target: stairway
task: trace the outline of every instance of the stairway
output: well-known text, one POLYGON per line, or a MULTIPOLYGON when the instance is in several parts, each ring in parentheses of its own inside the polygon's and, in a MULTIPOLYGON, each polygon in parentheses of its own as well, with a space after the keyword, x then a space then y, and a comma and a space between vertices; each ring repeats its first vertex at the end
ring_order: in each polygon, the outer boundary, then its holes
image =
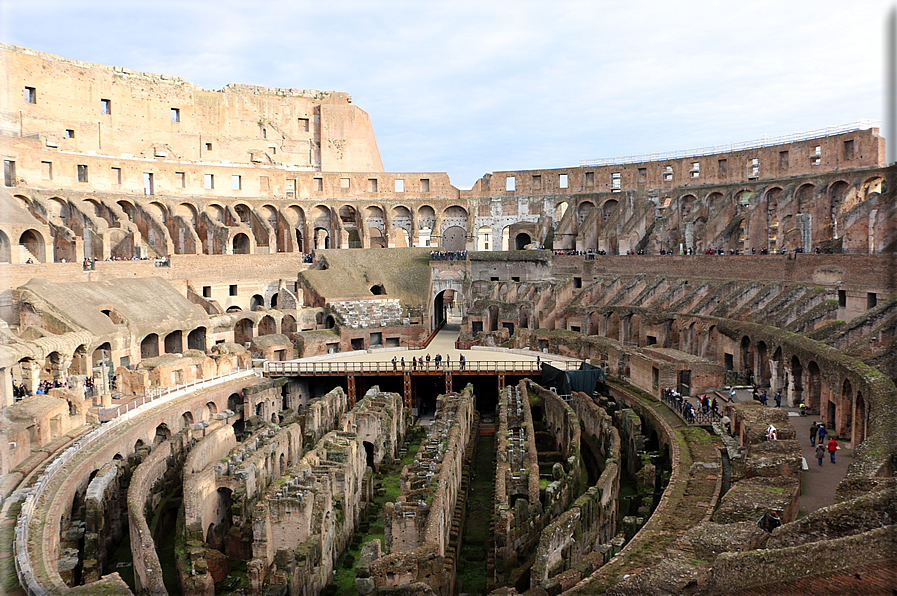
POLYGON ((496 435, 497 427, 496 423, 480 423, 479 428, 479 436, 492 436, 496 435))
POLYGON ((29 250, 25 245, 20 244, 16 246, 18 246, 19 254, 19 263, 24 264, 30 259, 35 263, 41 263, 40 259, 29 250))

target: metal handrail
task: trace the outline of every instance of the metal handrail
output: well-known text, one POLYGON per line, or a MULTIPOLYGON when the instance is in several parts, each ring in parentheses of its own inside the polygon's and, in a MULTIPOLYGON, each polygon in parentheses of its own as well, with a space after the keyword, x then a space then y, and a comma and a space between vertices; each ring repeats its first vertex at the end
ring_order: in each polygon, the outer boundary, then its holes
MULTIPOLYGON (((414 365, 408 360, 403 368, 401 362, 381 361, 354 362, 340 361, 315 361, 309 362, 297 361, 277 362, 265 361, 264 374, 288 374, 292 375, 332 373, 342 374, 351 373, 425 373, 429 372, 442 373, 484 372, 507 373, 538 373, 541 369, 541 363, 536 361, 491 361, 469 360, 463 363, 457 360, 437 362, 432 361, 414 365)), ((582 361, 558 361, 552 360, 546 362, 563 370, 579 370, 582 361)))
POLYGON ((618 157, 580 160, 580 166, 596 166, 619 165, 696 157, 767 147, 826 137, 853 131, 881 127, 881 120, 872 120, 862 119, 853 123, 828 127, 812 131, 776 137, 766 137, 751 141, 735 142, 725 145, 713 146, 700 148, 618 157))
POLYGON ((56 474, 80 452, 132 418, 190 392, 205 388, 224 381, 255 373, 254 369, 250 367, 207 379, 203 379, 170 388, 150 396, 150 401, 140 405, 99 426, 89 433, 79 438, 58 457, 51 462, 32 487, 28 490, 17 520, 14 532, 14 553, 16 573, 21 586, 29 596, 45 596, 50 593, 37 579, 29 557, 30 531, 31 517, 43 492, 56 474))

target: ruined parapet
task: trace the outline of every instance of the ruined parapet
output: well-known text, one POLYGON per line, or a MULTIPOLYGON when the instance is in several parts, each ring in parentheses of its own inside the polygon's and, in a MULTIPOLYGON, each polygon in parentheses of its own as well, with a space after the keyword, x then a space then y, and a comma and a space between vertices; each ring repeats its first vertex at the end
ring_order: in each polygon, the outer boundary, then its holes
POLYGON ((796 519, 798 510, 798 499, 800 492, 800 482, 799 478, 777 477, 753 477, 735 483, 720 501, 719 507, 713 515, 711 520, 717 523, 729 523, 747 521, 755 522, 770 511, 779 511, 783 522, 789 522, 796 519))
POLYGON ((388 503, 385 509, 386 539, 390 553, 372 562, 370 572, 378 591, 388 592, 395 587, 421 583, 425 584, 437 594, 447 595, 453 592, 454 575, 445 573, 446 558, 453 555, 446 550, 451 539, 453 514, 462 486, 464 458, 476 416, 472 386, 468 385, 460 394, 440 395, 437 399, 437 416, 419 450, 415 462, 405 467, 401 475, 402 489, 397 503, 388 503))
POLYGON ((642 420, 634 410, 626 408, 617 412, 616 417, 616 425, 619 430, 621 442, 621 451, 622 461, 626 463, 628 476, 633 477, 638 473, 640 467, 641 455, 645 453, 645 437, 643 433, 642 420))
POLYGON ((401 395, 396 393, 380 392, 378 387, 372 387, 339 422, 342 430, 355 433, 359 441, 366 450, 374 468, 378 468, 382 462, 391 462, 397 457, 399 448, 407 432, 407 422, 401 395))
POLYGON ((218 488, 218 481, 220 460, 236 447, 237 443, 232 425, 224 424, 208 433, 191 451, 184 464, 183 491, 185 518, 185 526, 196 533, 199 540, 205 537, 204 531, 214 516, 217 500, 214 496, 218 488))
POLYGON ((342 387, 337 387, 326 394, 318 400, 310 403, 306 409, 304 420, 304 447, 311 450, 325 434, 338 427, 339 421, 348 409, 348 399, 342 387))

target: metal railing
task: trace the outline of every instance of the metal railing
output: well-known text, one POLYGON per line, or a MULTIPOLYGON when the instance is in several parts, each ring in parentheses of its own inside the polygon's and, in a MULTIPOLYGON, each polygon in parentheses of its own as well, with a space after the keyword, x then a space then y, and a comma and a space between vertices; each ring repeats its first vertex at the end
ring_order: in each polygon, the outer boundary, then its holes
MULTIPOLYGON (((300 375, 329 374, 392 373, 418 372, 457 373, 469 372, 484 373, 541 373, 541 363, 536 361, 467 361, 463 363, 457 360, 437 362, 433 361, 413 364, 409 359, 403 368, 401 362, 382 361, 366 362, 322 361, 304 362, 300 361, 282 362, 265 362, 264 374, 300 375)), ((582 361, 558 361, 552 360, 547 362, 563 370, 579 370, 582 361)))
POLYGON ((619 157, 580 160, 580 166, 597 166, 620 165, 712 155, 722 153, 755 149, 826 137, 858 130, 880 127, 882 121, 864 119, 849 124, 832 126, 812 131, 776 137, 765 137, 751 141, 735 142, 729 144, 699 148, 619 157))
POLYGON ((52 461, 38 478, 34 485, 28 489, 14 529, 14 547, 15 567, 20 585, 29 596, 45 596, 50 593, 37 579, 28 554, 28 547, 31 543, 30 534, 31 519, 43 492, 56 474, 82 451, 135 416, 190 392, 256 373, 252 368, 234 370, 233 372, 208 379, 199 380, 162 391, 140 406, 129 410, 112 420, 101 425, 86 435, 78 439, 58 457, 52 461))

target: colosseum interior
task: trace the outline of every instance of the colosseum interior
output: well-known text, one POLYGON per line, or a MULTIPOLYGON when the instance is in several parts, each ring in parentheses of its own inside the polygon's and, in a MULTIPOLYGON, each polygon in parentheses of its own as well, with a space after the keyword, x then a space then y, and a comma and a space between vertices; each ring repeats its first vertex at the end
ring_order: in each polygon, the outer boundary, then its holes
POLYGON ((897 584, 897 432, 897 176, 877 127, 864 123, 708 152, 593 162, 562 169, 492 172, 468 190, 456 189, 445 172, 384 172, 369 116, 344 92, 237 85, 208 91, 177 77, 97 65, 3 44, 2 131, 4 170, 0 215, 0 434, 2 591, 8 594, 377 595, 527 594, 892 594, 897 584), (803 502, 817 461, 807 456, 801 405, 840 442, 839 467, 825 466, 832 497, 824 507, 803 502), (670 390, 692 399, 711 395, 712 408, 688 412, 670 390), (769 533, 757 525, 769 511, 779 511, 783 524, 769 533), (431 363, 434 342, 449 333, 453 348, 431 363))

